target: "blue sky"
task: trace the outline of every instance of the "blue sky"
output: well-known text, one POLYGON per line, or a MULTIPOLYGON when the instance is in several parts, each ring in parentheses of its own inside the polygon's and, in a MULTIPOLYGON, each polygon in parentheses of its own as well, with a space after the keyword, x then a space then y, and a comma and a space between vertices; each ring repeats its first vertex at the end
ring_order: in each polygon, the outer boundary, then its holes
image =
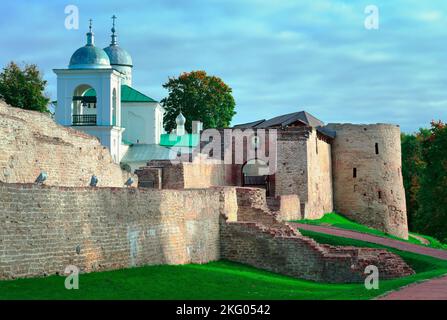
POLYGON ((432 119, 447 120, 447 1, 387 0, 354 1, 328 0, 301 1, 297 0, 218 0, 84 1, 1 1, 0 38, 0 66, 11 60, 38 64, 49 84, 47 93, 55 99, 56 76, 51 69, 67 67, 72 52, 84 44, 89 18, 93 19, 97 46, 106 47, 110 41, 111 15, 118 15, 117 27, 119 44, 131 53, 134 63, 133 86, 160 101, 167 93, 161 86, 170 77, 179 75, 182 71, 203 70, 220 77, 232 87, 237 106, 233 124, 250 121, 302 110, 306 110, 325 122, 344 122, 365 123, 388 122, 401 125, 403 131, 412 132, 423 126, 427 127, 432 119), (70 4, 78 6, 80 13, 80 30, 66 30, 64 7, 70 4), (379 30, 368 30, 364 28, 365 7, 371 4, 379 8, 379 30))

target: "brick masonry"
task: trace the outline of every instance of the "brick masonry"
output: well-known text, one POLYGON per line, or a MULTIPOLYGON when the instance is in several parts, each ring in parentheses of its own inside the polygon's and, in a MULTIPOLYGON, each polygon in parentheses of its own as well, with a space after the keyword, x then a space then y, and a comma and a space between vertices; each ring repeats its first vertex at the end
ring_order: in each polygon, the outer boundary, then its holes
POLYGON ((225 192, 218 190, 150 190, 130 188, 74 188, 8 184, 0 184, 0 258, 0 279, 7 279, 19 277, 40 276, 47 274, 62 273, 67 265, 76 265, 83 271, 97 271, 124 268, 143 265, 201 263, 219 259, 219 215, 221 211, 220 198, 225 192))
MULTIPOLYGON (((145 178, 154 180, 157 187, 166 190, 121 187, 130 175, 113 163, 109 153, 95 138, 74 130, 56 125, 49 117, 40 113, 13 108, 0 103, 0 220, 0 279, 6 279, 62 273, 67 265, 76 265, 84 272, 117 269, 143 265, 197 263, 203 263, 223 258, 252 265, 264 269, 305 279, 333 282, 357 282, 363 280, 363 268, 369 264, 378 265, 383 279, 412 274, 412 270, 397 256, 384 250, 324 246, 304 236, 288 224, 281 222, 286 214, 294 214, 297 204, 304 204, 302 212, 306 218, 312 211, 317 216, 330 209, 331 195, 327 190, 331 189, 330 164, 327 160, 331 147, 319 141, 317 134, 312 128, 303 128, 281 136, 278 149, 284 151, 278 159, 278 172, 272 181, 279 195, 279 210, 271 211, 267 206, 265 190, 251 188, 213 187, 237 180, 241 166, 231 167, 234 172, 228 173, 229 167, 201 163, 170 165, 160 162, 151 163, 156 170, 150 170, 145 178), (43 169, 50 176, 43 186, 31 184, 43 169), (93 174, 98 175, 100 188, 87 187, 93 174)), ((391 182, 393 189, 388 190, 397 198, 390 197, 385 186, 382 201, 373 202, 378 217, 359 210, 359 219, 382 226, 387 230, 399 230, 405 206, 400 203, 400 182, 393 174, 399 162, 390 156, 383 171, 386 183, 391 182)), ((396 131, 391 136, 380 132, 372 137, 384 142, 384 148, 398 153, 396 131)), ((370 187, 373 181, 374 164, 362 187, 370 187)), ((340 143, 335 151, 336 156, 349 147, 340 143)), ((351 152, 366 161, 370 158, 355 150, 351 152)), ((342 186, 343 180, 337 180, 334 188, 342 186)), ((356 198, 351 198, 355 204, 365 205, 356 198)))
POLYGON ((74 187, 88 186, 92 175, 96 175, 99 180, 98 186, 122 187, 129 177, 133 178, 137 184, 137 177, 122 170, 119 165, 113 163, 108 149, 101 145, 97 138, 75 130, 58 125, 46 114, 10 107, 0 100, 0 182, 15 183, 33 183, 42 170, 48 173, 48 178, 45 183, 49 185, 76 186, 74 187))
POLYGON ((220 233, 221 245, 221 257, 230 260, 251 265, 266 270, 291 276, 310 280, 334 283, 345 282, 343 283, 360 282, 367 276, 364 272, 368 265, 378 266, 380 279, 390 279, 413 274, 413 270, 398 256, 385 250, 379 249, 348 247, 337 247, 317 244, 314 240, 303 236, 295 229, 286 223, 280 223, 274 218, 274 214, 267 209, 264 201, 266 193, 259 189, 237 188, 238 212, 238 221, 230 221, 222 217, 220 233))
POLYGON ((335 207, 337 211, 358 222, 408 240, 408 229, 406 211, 405 194, 401 169, 401 151, 400 128, 395 125, 382 124, 372 125, 331 124, 327 127, 336 131, 337 135, 332 146, 333 152, 334 197, 335 207))

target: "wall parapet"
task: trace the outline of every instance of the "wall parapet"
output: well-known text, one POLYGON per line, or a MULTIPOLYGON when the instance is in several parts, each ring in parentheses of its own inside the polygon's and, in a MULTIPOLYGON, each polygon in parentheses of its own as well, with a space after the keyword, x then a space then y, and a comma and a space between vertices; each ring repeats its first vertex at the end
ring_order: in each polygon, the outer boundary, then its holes
POLYGON ((220 203, 220 193, 210 189, 186 190, 156 190, 129 188, 104 188, 42 186, 30 184, 8 184, 0 183, 0 226, 0 279, 7 279, 63 273, 66 266, 71 265, 78 266, 82 272, 108 270, 145 265, 197 263, 203 263, 219 259, 220 255, 219 227, 220 203))

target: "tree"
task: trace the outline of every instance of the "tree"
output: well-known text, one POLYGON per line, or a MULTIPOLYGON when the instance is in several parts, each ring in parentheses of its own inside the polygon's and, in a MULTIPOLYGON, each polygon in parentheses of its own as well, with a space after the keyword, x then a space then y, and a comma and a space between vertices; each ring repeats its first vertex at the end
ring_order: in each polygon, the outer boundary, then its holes
POLYGON ((421 179, 421 183, 417 198, 419 206, 416 216, 415 224, 417 231, 426 233, 435 237, 442 241, 447 242, 447 147, 447 125, 440 121, 438 122, 432 122, 429 135, 424 135, 422 143, 422 154, 425 164, 421 179))
POLYGON ((48 107, 49 99, 44 93, 47 81, 43 80, 42 76, 36 65, 32 64, 26 64, 22 70, 15 62, 10 62, 3 70, 0 74, 0 97, 8 104, 15 107, 43 112, 48 112, 47 105, 48 107))
POLYGON ((196 120, 200 120, 203 124, 204 129, 210 128, 229 127, 232 118, 235 114, 235 102, 232 93, 232 89, 219 78, 214 76, 208 76, 205 71, 194 71, 182 74, 177 78, 171 78, 162 86, 168 90, 168 96, 161 101, 162 105, 166 109, 165 120, 165 129, 169 132, 176 127, 175 119, 181 111, 187 120, 185 126, 187 131, 191 132, 192 125, 192 121, 196 120))
POLYGON ((421 141, 417 135, 411 134, 401 134, 402 152, 402 174, 405 191, 408 222, 410 230, 414 230, 415 227, 414 222, 418 207, 418 202, 417 198, 420 187, 420 181, 423 169, 425 164, 422 158, 422 146, 421 141))

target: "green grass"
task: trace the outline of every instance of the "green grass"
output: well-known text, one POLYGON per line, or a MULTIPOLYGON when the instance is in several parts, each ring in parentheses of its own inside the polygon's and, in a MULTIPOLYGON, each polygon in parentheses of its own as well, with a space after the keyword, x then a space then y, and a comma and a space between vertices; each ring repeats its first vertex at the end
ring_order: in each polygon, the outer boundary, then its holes
POLYGON ((385 249, 400 256, 418 273, 436 270, 445 270, 447 274, 447 261, 429 256, 422 255, 410 252, 403 251, 393 248, 381 245, 359 240, 329 235, 312 231, 299 229, 302 235, 312 238, 319 243, 337 246, 353 246, 357 247, 380 248, 385 249))
POLYGON ((418 274, 408 277, 392 280, 380 281, 380 290, 366 290, 363 284, 334 284, 320 283, 292 278, 253 268, 245 265, 224 261, 213 262, 201 265, 159 266, 150 266, 114 271, 89 273, 80 275, 79 284, 79 290, 68 290, 64 288, 64 277, 54 276, 43 278, 21 279, 9 281, 0 281, 0 299, 119 299, 247 299, 330 299, 334 300, 347 299, 370 299, 389 291, 414 282, 438 276, 447 273, 447 266, 445 262, 433 258, 412 254, 403 253, 404 258, 414 268, 418 270, 418 274))
MULTIPOLYGON (((121 270, 89 273, 80 275, 80 290, 67 290, 64 286, 65 277, 53 276, 43 278, 21 279, 9 281, 0 281, 0 300, 11 299, 56 299, 60 300, 91 299, 203 299, 308 299, 330 299, 335 300, 370 299, 412 283, 447 274, 447 261, 431 257, 403 251, 372 243, 308 231, 300 230, 303 235, 313 238, 318 242, 335 245, 384 248, 401 256, 417 273, 412 276, 391 280, 380 281, 380 290, 366 290, 363 284, 334 284, 320 283, 292 278, 257 269, 252 267, 226 261, 220 261, 199 265, 194 264, 174 266, 150 266, 121 270)), ((335 214, 330 214, 320 219, 320 223, 310 222, 314 224, 328 224, 353 230, 380 235, 379 231, 362 226, 335 214)), ((434 245, 442 245, 434 239, 427 238, 434 245)))
POLYGON ((444 244, 442 243, 438 240, 430 236, 418 234, 416 233, 410 233, 410 237, 412 235, 414 235, 425 238, 429 243, 428 246, 434 248, 440 249, 447 250, 447 244, 444 244))
POLYGON ((415 234, 416 235, 425 238, 430 244, 424 244, 418 239, 412 236, 413 235, 411 232, 408 240, 403 239, 363 225, 355 222, 343 216, 336 213, 326 213, 322 218, 314 220, 306 219, 293 221, 296 222, 313 225, 330 226, 359 232, 402 241, 414 244, 426 246, 439 249, 447 249, 447 245, 442 244, 437 240, 431 237, 423 235, 415 234))

